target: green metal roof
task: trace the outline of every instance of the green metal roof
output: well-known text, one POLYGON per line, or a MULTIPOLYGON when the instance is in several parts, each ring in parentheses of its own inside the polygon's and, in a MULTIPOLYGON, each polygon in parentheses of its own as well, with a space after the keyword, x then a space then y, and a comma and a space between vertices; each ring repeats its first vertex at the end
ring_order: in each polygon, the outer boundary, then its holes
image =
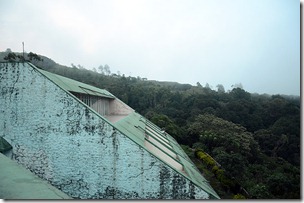
POLYGON ((103 89, 100 89, 90 85, 83 83, 77 81, 66 77, 51 73, 35 67, 34 65, 30 64, 31 66, 36 68, 36 71, 37 70, 49 79, 62 88, 68 91, 73 92, 85 94, 89 94, 89 95, 105 97, 114 99, 116 97, 109 92, 103 89))

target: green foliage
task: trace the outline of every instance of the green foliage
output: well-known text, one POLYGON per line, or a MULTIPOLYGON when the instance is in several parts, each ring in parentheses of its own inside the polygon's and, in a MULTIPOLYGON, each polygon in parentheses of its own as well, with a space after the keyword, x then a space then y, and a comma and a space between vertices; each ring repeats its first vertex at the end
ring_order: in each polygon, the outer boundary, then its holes
POLYGON ((29 52, 31 53, 27 54, 27 58, 28 57, 30 61, 36 60, 37 61, 43 61, 43 59, 35 53, 29 52))
POLYGON ((7 51, 7 53, 6 57, 5 55, 3 59, 10 62, 22 62, 26 60, 27 58, 30 61, 34 61, 32 60, 39 61, 43 61, 43 59, 39 56, 36 54, 31 52, 27 54, 26 52, 24 56, 22 55, 24 54, 17 54, 13 52, 9 51, 7 51), (24 57, 25 55, 25 59, 24 57))
POLYGON ((193 149, 192 150, 189 146, 185 145, 180 145, 189 158, 192 159, 194 158, 194 154, 193 149))
POLYGON ((220 169, 220 167, 212 157, 208 154, 200 150, 197 150, 195 153, 196 157, 202 161, 205 166, 210 169, 215 176, 218 180, 224 190, 229 191, 235 191, 235 188, 237 184, 230 176, 229 177, 225 171, 226 170, 220 169))
POLYGON ((269 191, 268 187, 266 185, 262 184, 255 184, 257 185, 253 185, 249 190, 251 195, 253 199, 270 199, 272 196, 269 191))
POLYGON ((197 150, 200 149, 204 151, 208 150, 207 149, 207 147, 204 143, 200 142, 197 142, 193 144, 192 147, 193 148, 197 150))
POLYGON ((212 167, 212 171, 215 175, 219 169, 219 167, 215 165, 212 167))
POLYGON ((237 194, 233 196, 233 199, 246 199, 246 197, 240 194, 237 194))
POLYGON ((14 52, 10 52, 7 54, 8 55, 4 57, 4 60, 6 60, 10 62, 15 62, 17 60, 17 56, 14 52))
MULTIPOLYGON (((227 153, 227 156, 234 155, 239 155, 244 157, 247 159, 258 155, 258 146, 251 133, 247 132, 245 128, 241 126, 209 114, 205 114, 203 115, 199 115, 196 119, 190 126, 188 130, 191 134, 196 135, 200 135, 199 141, 205 144, 208 148, 208 152, 211 152, 217 149, 217 148, 224 147, 222 152, 218 153, 217 152, 217 156, 224 156, 223 153, 227 153)), ((227 159, 231 159, 231 157, 227 157, 227 159)), ((238 157, 236 156, 235 159, 238 157)))
POLYGON ((180 140, 181 140, 181 132, 182 132, 181 128, 174 123, 169 117, 163 114, 153 114, 153 115, 150 119, 153 123, 157 125, 163 129, 168 133, 174 137, 175 139, 180 140))
POLYGON ((210 155, 202 151, 198 150, 197 152, 196 150, 196 155, 199 159, 203 161, 203 163, 209 167, 210 168, 214 168, 212 167, 216 166, 216 162, 215 161, 210 155))

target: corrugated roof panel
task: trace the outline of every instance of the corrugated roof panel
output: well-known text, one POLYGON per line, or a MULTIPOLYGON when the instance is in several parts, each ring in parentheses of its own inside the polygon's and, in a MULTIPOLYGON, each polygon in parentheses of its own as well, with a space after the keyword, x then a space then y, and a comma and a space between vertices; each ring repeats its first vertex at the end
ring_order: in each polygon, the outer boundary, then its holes
POLYGON ((114 124, 115 127, 126 135, 131 139, 141 146, 144 146, 145 137, 145 133, 144 131, 145 127, 144 123, 140 121, 141 116, 138 114, 134 112, 125 117, 126 118, 121 119, 115 123, 114 124))
POLYGON ((55 74, 39 69, 36 68, 36 71, 37 70, 47 77, 49 79, 62 88, 70 92, 74 92, 92 95, 94 96, 98 96, 110 98, 114 98, 116 97, 106 90, 97 88, 93 86, 73 80, 69 78, 55 74))

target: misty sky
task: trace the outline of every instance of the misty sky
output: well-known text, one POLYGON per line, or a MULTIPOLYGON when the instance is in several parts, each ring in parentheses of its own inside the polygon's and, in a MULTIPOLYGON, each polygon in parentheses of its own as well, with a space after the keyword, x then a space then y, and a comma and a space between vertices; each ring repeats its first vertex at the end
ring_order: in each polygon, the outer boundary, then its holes
POLYGON ((296 0, 94 0, 21 0, 0 0, 0 51, 5 51, 8 47, 17 52, 22 52, 22 42, 25 42, 25 51, 44 55, 63 65, 79 64, 88 69, 102 65, 108 64, 114 73, 120 72, 126 75, 145 77, 152 80, 173 81, 195 85, 199 81, 203 86, 208 82, 215 90, 217 84, 223 84, 226 90, 236 83, 241 83, 246 91, 251 92, 275 94, 300 95, 300 2, 296 0))

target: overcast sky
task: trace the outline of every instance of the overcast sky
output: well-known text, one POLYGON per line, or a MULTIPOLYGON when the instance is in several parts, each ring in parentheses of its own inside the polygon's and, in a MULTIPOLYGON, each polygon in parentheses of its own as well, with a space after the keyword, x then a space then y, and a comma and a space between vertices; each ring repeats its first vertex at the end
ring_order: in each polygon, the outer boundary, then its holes
POLYGON ((5 51, 8 47, 17 52, 22 52, 22 42, 24 42, 26 51, 44 55, 63 65, 79 64, 88 69, 102 65, 108 64, 113 73, 121 72, 127 75, 145 77, 152 80, 173 81, 195 85, 199 81, 203 86, 208 82, 215 90, 217 84, 223 84, 226 90, 236 83, 241 83, 246 91, 259 93, 300 95, 300 0, 95 0, 21 0, 0 0, 0 51, 5 51))

